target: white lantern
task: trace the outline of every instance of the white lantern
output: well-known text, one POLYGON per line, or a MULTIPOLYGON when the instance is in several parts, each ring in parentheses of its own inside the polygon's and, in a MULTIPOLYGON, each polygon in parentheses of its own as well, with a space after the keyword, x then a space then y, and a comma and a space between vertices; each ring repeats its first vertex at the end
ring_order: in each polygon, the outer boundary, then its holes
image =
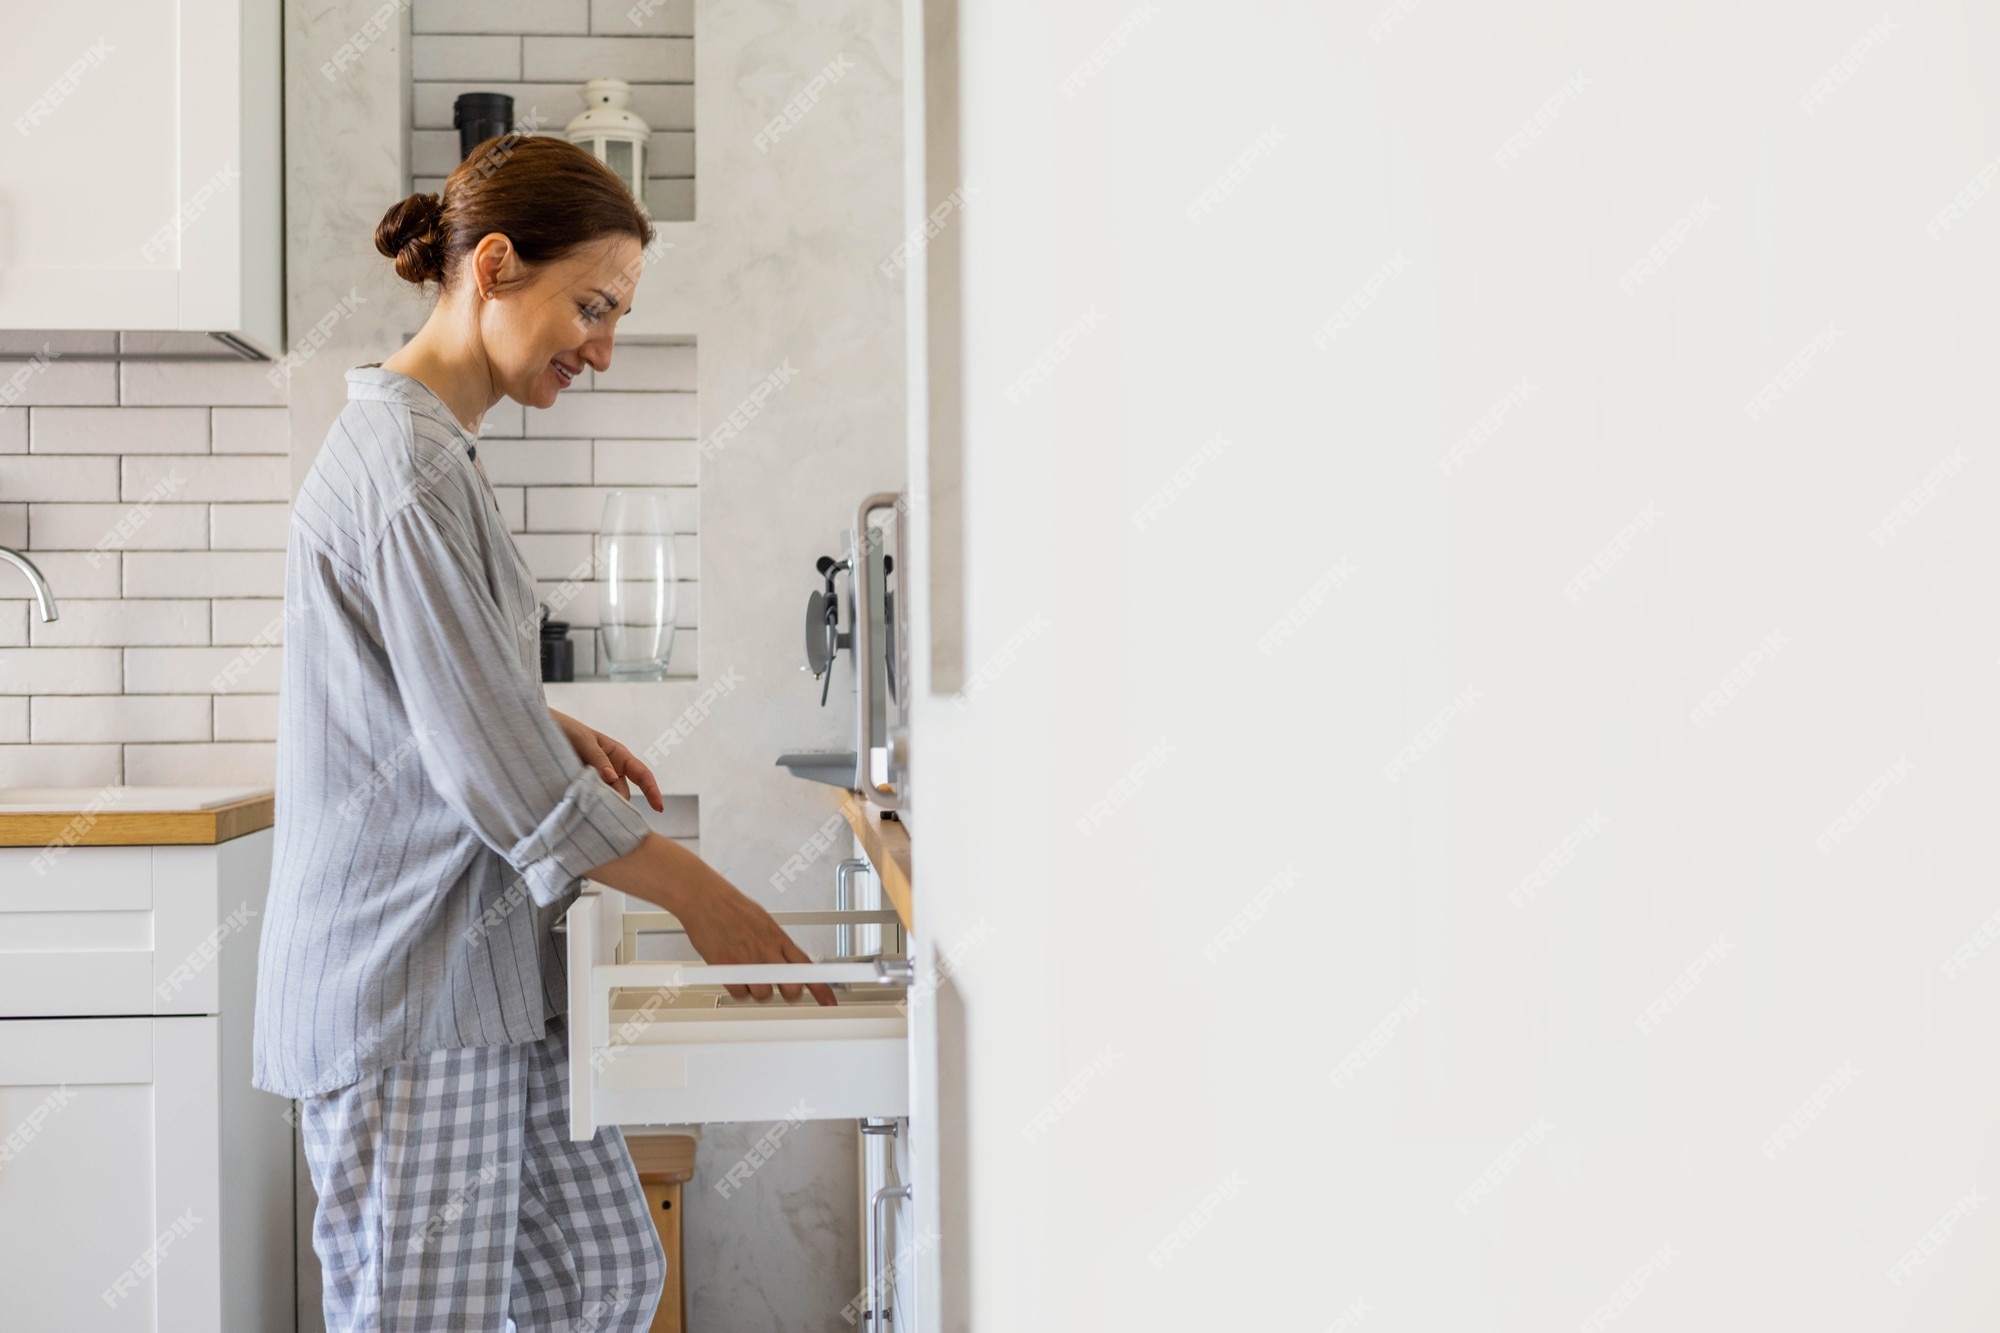
POLYGON ((645 164, 651 131, 647 123, 627 107, 631 86, 624 80, 606 77, 589 80, 581 91, 587 109, 566 125, 566 137, 606 163, 627 185, 643 211, 645 207, 645 164))

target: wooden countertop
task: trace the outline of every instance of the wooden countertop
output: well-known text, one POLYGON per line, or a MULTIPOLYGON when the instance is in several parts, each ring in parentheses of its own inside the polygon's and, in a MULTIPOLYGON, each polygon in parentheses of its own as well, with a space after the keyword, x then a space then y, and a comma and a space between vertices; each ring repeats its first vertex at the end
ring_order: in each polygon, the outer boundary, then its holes
POLYGON ((83 810, 64 812, 0 813, 0 847, 38 847, 58 843, 81 846, 218 844, 273 826, 274 822, 275 794, 268 793, 229 804, 193 811, 151 811, 83 810))
POLYGON ((877 870, 885 894, 896 910, 906 930, 914 930, 913 882, 911 844, 908 832, 899 820, 882 818, 883 809, 850 790, 843 798, 841 810, 860 842, 869 861, 877 870))

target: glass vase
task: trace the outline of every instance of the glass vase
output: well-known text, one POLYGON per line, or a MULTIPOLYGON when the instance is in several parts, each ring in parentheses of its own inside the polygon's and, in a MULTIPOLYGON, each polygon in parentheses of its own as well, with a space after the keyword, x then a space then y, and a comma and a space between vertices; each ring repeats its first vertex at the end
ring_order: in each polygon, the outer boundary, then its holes
POLYGON ((600 579, 599 631, 602 672, 618 680, 657 680, 665 677, 670 661, 676 617, 675 530, 669 510, 668 492, 660 489, 614 489, 607 494, 598 538, 600 579))

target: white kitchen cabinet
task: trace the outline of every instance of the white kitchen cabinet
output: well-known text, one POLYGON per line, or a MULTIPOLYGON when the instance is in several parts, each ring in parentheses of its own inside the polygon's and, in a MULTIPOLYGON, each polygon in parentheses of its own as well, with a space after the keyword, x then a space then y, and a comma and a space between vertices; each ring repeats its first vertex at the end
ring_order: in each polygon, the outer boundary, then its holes
POLYGON ((145 1330, 149 1333, 272 1333, 295 1326, 291 1103, 250 1086, 250 1042, 258 929, 269 877, 274 832, 269 828, 206 846, 70 846, 37 871, 43 847, 0 847, 0 1069, 0 1328, 23 1333, 145 1330), (71 1016, 45 1016, 65 1004, 71 1016))
POLYGON ((283 345, 281 0, 94 0, 89 4, 9 5, 0 53, 0 86, 7 89, 6 151, 0 153, 0 329, 206 332, 265 356, 279 354, 283 345))

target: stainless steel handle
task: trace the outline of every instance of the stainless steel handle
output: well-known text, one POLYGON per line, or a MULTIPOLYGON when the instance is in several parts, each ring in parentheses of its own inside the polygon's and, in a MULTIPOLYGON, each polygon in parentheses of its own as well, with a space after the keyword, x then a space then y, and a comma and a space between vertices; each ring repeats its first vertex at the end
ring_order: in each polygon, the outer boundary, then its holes
MULTIPOLYGON (((866 871, 871 868, 864 858, 850 858, 838 862, 835 867, 835 910, 843 913, 854 909, 852 875, 857 871, 866 871)), ((844 959, 854 955, 853 926, 844 922, 834 928, 835 955, 844 959)))
POLYGON ((857 684, 856 763, 853 790, 867 794, 879 804, 893 808, 894 801, 876 790, 871 779, 871 750, 877 742, 875 723, 876 704, 873 609, 882 592, 874 583, 874 567, 868 557, 872 545, 867 516, 878 509, 894 509, 902 501, 899 493, 878 491, 861 500, 855 513, 853 569, 849 578, 855 601, 852 641, 857 684))
POLYGON ((870 1202, 870 1234, 871 1250, 874 1256, 874 1267, 871 1273, 870 1310, 873 1333, 886 1333, 894 1327, 893 1311, 887 1301, 888 1271, 892 1264, 886 1253, 886 1237, 884 1229, 885 1204, 889 1199, 906 1200, 912 1198, 912 1187, 908 1185, 886 1186, 876 1191, 870 1202))

